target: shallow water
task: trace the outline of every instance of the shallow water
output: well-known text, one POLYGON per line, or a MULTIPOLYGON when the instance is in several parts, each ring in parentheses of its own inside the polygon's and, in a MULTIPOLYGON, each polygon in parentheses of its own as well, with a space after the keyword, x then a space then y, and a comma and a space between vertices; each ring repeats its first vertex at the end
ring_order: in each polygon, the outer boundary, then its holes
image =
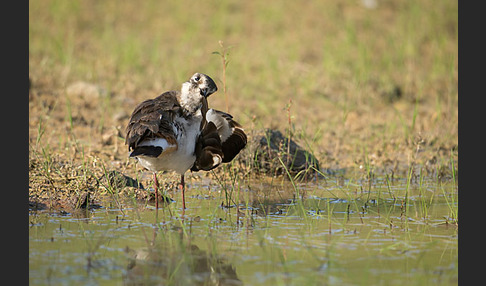
POLYGON ((371 181, 328 180, 323 182, 293 185, 288 182, 252 182, 238 183, 236 188, 228 187, 228 194, 220 186, 191 181, 186 197, 188 210, 182 211, 178 193, 172 195, 176 202, 155 211, 153 205, 127 200, 121 205, 113 202, 102 204, 113 206, 72 213, 48 212, 31 212, 29 218, 29 284, 69 285, 73 284, 94 285, 142 284, 147 285, 304 285, 356 285, 427 284, 456 285, 458 277, 458 233, 455 221, 457 214, 457 185, 424 180, 408 184, 406 180, 397 180, 392 183, 381 180, 371 181), (233 201, 241 202, 237 208, 233 201))

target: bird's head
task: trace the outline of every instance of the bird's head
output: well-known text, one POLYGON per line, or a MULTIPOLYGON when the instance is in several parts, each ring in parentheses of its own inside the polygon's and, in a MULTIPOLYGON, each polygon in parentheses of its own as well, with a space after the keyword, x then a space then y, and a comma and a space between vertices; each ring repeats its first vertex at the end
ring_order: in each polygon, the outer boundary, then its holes
POLYGON ((181 103, 183 107, 192 112, 196 111, 198 109, 202 106, 205 101, 207 106, 207 97, 216 92, 217 91, 217 87, 214 81, 208 76, 204 74, 200 73, 195 73, 187 82, 182 83, 181 94, 181 103))
POLYGON ((190 83, 193 90, 199 90, 199 94, 205 97, 206 98, 210 95, 216 92, 218 89, 214 81, 208 76, 204 74, 200 73, 196 73, 190 78, 189 83, 190 83))

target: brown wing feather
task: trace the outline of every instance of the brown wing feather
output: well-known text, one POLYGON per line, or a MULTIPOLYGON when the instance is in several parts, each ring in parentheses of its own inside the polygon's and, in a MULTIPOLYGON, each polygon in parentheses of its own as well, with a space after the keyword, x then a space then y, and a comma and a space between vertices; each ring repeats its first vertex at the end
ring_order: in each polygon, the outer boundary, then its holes
MULTIPOLYGON (((242 128, 240 127, 235 127, 233 134, 229 137, 223 142, 222 143, 223 159, 223 163, 225 163, 229 162, 234 159, 235 156, 246 146, 247 142, 247 137, 242 128)), ((239 125, 236 121, 235 123, 239 125)))
POLYGON ((246 146, 247 142, 247 137, 242 127, 239 123, 234 120, 232 115, 218 110, 213 109, 214 113, 221 119, 216 120, 224 123, 222 124, 218 124, 218 132, 220 136, 225 137, 224 133, 226 128, 222 125, 226 124, 232 132, 230 136, 226 138, 221 142, 223 155, 223 162, 225 163, 229 162, 234 159, 237 154, 246 146))
POLYGON ((217 155, 223 157, 221 142, 220 138, 218 134, 217 129, 213 122, 208 122, 205 126, 197 140, 195 149, 196 159, 190 171, 196 171, 203 170, 208 171, 212 169, 217 167, 218 165, 214 166, 213 157, 217 155))
POLYGON ((182 110, 177 98, 178 92, 174 91, 170 91, 164 93, 156 98, 147 100, 144 101, 137 106, 130 117, 126 130, 126 143, 129 147, 129 150, 136 148, 140 142, 146 139, 155 138, 165 138, 170 144, 176 144, 176 137, 171 125, 176 115, 181 115, 182 110))

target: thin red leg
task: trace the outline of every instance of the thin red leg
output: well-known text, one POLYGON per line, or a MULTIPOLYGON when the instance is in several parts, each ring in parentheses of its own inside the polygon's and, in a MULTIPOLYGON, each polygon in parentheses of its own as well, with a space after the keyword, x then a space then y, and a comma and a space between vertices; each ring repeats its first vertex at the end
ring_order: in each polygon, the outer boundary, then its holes
POLYGON ((157 178, 156 172, 153 173, 155 188, 155 194, 156 206, 156 210, 158 210, 158 205, 159 199, 158 194, 159 184, 157 178))
POLYGON ((186 209, 185 202, 185 189, 184 174, 182 174, 181 177, 181 183, 182 197, 183 209, 186 209))

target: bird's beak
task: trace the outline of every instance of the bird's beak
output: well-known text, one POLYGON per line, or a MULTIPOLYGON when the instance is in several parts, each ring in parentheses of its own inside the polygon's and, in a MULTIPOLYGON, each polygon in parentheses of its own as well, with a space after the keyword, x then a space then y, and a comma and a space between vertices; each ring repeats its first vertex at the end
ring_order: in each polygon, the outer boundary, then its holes
POLYGON ((205 127, 207 123, 206 116, 206 114, 208 110, 208 102, 206 97, 203 97, 202 101, 202 105, 201 109, 202 119, 200 127, 200 130, 203 130, 205 127))
POLYGON ((202 101, 202 104, 201 111, 204 119, 206 116, 206 114, 209 108, 208 107, 208 102, 206 97, 204 97, 202 101))
POLYGON ((208 96, 209 89, 208 88, 204 88, 200 90, 201 95, 205 98, 209 97, 208 96))

